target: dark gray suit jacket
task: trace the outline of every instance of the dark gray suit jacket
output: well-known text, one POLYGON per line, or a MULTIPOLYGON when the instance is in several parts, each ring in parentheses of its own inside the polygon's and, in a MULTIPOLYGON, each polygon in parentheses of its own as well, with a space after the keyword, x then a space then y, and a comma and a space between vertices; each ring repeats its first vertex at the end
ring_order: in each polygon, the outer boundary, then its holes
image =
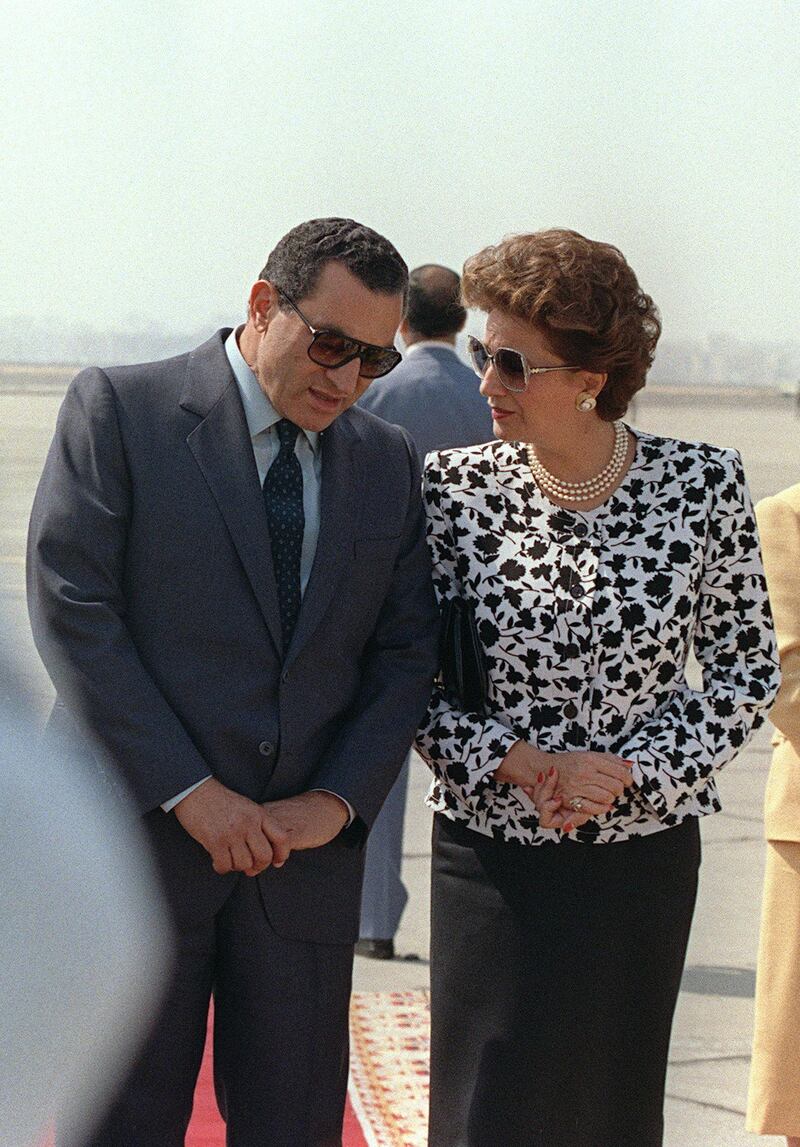
POLYGON ((121 770, 150 830, 172 905, 183 923, 219 909, 238 877, 215 875, 205 852, 160 805, 210 772, 232 789, 262 802, 324 787, 345 797, 359 813, 357 823, 325 847, 293 854, 285 867, 258 876, 265 908, 278 933, 298 939, 348 943, 358 936, 358 906, 364 835, 391 786, 427 702, 433 675, 438 621, 430 576, 416 458, 407 436, 357 408, 345 412, 322 435, 322 513, 316 558, 290 649, 282 659, 280 624, 266 517, 250 437, 221 331, 191 354, 152 364, 82 372, 68 390, 33 507, 28 552, 29 607, 36 644, 60 696, 54 723, 75 724, 92 742, 97 757, 121 770))
POLYGON ((493 440, 492 421, 487 402, 479 393, 480 379, 447 347, 422 346, 406 357, 394 371, 373 383, 360 401, 361 406, 389 422, 404 427, 410 434, 417 448, 421 466, 427 453, 434 450, 478 444, 493 440))

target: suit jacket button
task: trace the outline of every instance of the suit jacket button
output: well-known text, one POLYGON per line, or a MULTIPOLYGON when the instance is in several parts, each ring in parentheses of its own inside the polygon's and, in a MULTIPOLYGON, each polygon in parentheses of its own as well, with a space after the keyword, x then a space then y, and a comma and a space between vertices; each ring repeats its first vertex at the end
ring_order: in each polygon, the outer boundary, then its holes
POLYGON ((259 753, 264 757, 268 758, 274 755, 274 746, 271 742, 264 740, 259 744, 258 749, 259 753))

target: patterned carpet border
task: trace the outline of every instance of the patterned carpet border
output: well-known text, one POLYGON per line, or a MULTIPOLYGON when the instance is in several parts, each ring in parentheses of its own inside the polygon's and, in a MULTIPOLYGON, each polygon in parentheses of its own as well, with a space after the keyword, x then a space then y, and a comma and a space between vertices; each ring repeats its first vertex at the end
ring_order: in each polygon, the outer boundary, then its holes
POLYGON ((355 992, 351 1000, 350 1023, 351 1046, 349 1096, 369 1147, 425 1147, 427 1140, 429 1033, 429 994, 425 990, 387 993, 355 992))

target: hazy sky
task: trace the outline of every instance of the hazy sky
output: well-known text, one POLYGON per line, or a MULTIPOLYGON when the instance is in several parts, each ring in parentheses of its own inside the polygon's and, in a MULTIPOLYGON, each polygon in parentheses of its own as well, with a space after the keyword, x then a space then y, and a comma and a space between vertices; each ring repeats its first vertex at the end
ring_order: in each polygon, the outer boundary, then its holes
POLYGON ((800 338, 800 0, 586 0, 471 0, 401 3, 385 0, 210 3, 203 0, 18 3, 0 2, 3 66, 0 72, 0 314, 117 328, 150 320, 194 330, 223 316, 236 317, 270 247, 292 224, 320 214, 352 215, 388 234, 411 264, 437 260, 459 268, 466 255, 509 232, 561 224, 619 245, 663 311, 666 338, 726 332, 748 339, 800 338))

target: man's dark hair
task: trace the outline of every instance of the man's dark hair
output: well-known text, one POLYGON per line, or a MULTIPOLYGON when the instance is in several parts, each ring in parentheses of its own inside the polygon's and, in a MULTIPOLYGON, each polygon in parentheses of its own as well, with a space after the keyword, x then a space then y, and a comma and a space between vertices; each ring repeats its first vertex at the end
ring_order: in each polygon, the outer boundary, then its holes
POLYGON ((457 273, 441 265, 427 264, 414 269, 409 276, 409 288, 406 320, 412 331, 427 338, 441 338, 456 335, 464 326, 467 315, 460 298, 460 279, 457 273))
POLYGON ((391 295, 401 294, 405 302, 408 289, 408 267, 398 252, 387 239, 370 228, 351 219, 331 217, 311 220, 298 225, 281 238, 269 256, 259 277, 278 286, 295 301, 300 301, 313 293, 323 266, 332 261, 340 263, 370 290, 391 295))

